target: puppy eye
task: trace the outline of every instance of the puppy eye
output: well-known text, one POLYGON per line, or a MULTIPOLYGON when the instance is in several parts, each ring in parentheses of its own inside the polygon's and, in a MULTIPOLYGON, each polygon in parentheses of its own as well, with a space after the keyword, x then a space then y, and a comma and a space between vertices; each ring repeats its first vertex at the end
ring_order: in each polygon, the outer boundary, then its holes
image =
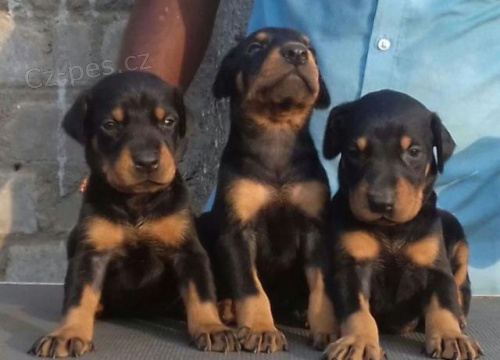
POLYGON ((114 130, 116 127, 116 122, 111 120, 107 120, 109 121, 104 122, 101 127, 105 130, 108 131, 114 130))
POLYGON ((414 158, 417 158, 422 152, 422 151, 419 147, 415 146, 413 146, 408 149, 408 151, 409 155, 414 158))
POLYGON ((252 43, 248 46, 247 51, 248 54, 253 55, 258 52, 264 49, 264 47, 261 43, 257 42, 253 42, 255 43, 252 43))
POLYGON ((174 125, 175 121, 175 118, 170 116, 168 116, 164 118, 161 123, 161 127, 166 128, 168 128, 174 125))

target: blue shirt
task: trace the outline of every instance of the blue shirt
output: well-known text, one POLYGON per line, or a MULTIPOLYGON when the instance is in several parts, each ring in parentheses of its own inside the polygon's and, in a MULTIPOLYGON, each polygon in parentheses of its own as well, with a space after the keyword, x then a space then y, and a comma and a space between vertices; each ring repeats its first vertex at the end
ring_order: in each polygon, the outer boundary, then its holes
MULTIPOLYGON (((267 26, 292 27, 308 35, 317 51, 320 69, 329 89, 334 106, 340 103, 354 100, 367 93, 386 88, 402 91, 416 98, 439 115, 457 143, 455 154, 445 165, 445 172, 438 180, 439 206, 455 214, 465 227, 471 250, 470 271, 474 294, 500 294, 500 4, 496 0, 264 0, 255 0, 248 32, 267 26)), ((328 111, 315 112, 310 129, 320 150, 328 111)), ((322 160, 327 170, 333 191, 337 189, 336 162, 322 160)))

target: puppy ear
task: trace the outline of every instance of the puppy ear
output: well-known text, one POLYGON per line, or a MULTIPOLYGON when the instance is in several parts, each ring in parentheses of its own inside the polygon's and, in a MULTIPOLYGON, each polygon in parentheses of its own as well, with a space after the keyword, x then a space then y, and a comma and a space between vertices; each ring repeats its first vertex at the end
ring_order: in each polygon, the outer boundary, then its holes
POLYGON ((84 146, 86 139, 85 128, 85 124, 87 116, 88 111, 89 95, 87 92, 83 92, 83 93, 79 95, 69 110, 66 114, 62 122, 62 126, 66 133, 75 140, 84 146))
POLYGON ((224 58, 220 66, 213 85, 212 90, 213 94, 216 99, 220 99, 228 97, 235 93, 236 89, 236 63, 236 50, 234 47, 224 58))
POLYGON ((179 142, 175 152, 175 156, 178 160, 182 160, 182 158, 187 148, 188 143, 195 133, 198 128, 193 113, 190 109, 186 104, 182 92, 178 89, 174 89, 174 103, 179 115, 179 142))
POLYGON ((320 109, 325 109, 329 107, 331 103, 330 96, 329 92, 325 83, 320 73, 319 75, 319 91, 317 99, 315 104, 315 108, 320 109))
POLYGON ((179 116, 179 134, 182 139, 186 134, 188 124, 191 120, 190 112, 186 106, 185 106, 183 94, 179 88, 175 88, 173 92, 173 100, 174 104, 179 116))
POLYGON ((439 172, 442 173, 444 169, 444 164, 452 155, 456 145, 451 135, 442 123, 440 119, 437 114, 433 113, 431 121, 431 126, 433 137, 433 144, 436 148, 437 158, 437 167, 439 172))
POLYGON ((323 154, 326 159, 332 159, 338 155, 341 151, 341 139, 342 137, 341 132, 342 124, 344 121, 347 104, 342 104, 337 106, 331 110, 327 120, 327 123, 323 140, 323 154))

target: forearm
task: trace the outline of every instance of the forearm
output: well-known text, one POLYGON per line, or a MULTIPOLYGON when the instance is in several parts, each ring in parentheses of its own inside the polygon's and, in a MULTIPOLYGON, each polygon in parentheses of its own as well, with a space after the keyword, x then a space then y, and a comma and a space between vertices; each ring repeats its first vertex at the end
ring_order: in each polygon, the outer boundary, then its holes
POLYGON ((124 35, 119 62, 120 68, 129 70, 142 69, 152 72, 171 84, 177 85, 186 90, 191 82, 204 56, 212 31, 219 0, 137 0, 134 6, 124 35))

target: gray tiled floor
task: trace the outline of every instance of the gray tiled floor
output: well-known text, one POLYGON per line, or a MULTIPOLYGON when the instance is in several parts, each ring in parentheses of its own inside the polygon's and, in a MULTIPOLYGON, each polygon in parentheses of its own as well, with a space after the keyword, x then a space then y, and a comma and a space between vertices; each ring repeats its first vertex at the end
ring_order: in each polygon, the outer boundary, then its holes
MULTIPOLYGON (((252 359, 265 357, 273 360, 290 359, 321 359, 321 353, 310 350, 302 331, 290 329, 286 331, 291 351, 272 355, 256 355, 245 353, 225 355, 199 352, 188 345, 189 341, 185 328, 185 324, 168 320, 149 321, 143 320, 115 320, 113 321, 99 321, 96 326, 95 341, 98 351, 85 356, 85 359, 106 360, 114 359, 127 360, 140 360, 215 359, 252 359)), ((23 360, 32 358, 25 353, 35 339, 55 327, 60 311, 62 292, 62 286, 36 285, 0 285, 0 360, 23 360)), ((500 298, 474 298, 469 321, 468 333, 479 340, 486 353, 485 359, 500 359, 500 298)), ((382 341, 390 359, 405 360, 426 358, 420 354, 423 338, 420 333, 413 336, 404 338, 392 336, 384 336, 382 341)))

